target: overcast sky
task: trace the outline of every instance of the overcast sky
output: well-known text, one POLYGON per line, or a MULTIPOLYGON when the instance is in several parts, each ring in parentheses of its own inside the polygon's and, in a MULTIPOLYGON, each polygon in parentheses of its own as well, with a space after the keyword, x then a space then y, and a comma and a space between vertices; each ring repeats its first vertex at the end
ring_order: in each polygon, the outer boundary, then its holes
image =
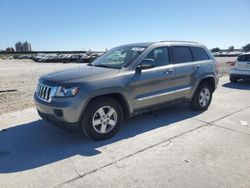
POLYGON ((18 40, 31 42, 33 50, 102 50, 122 44, 138 42, 169 40, 193 40, 204 44, 211 48, 216 47, 227 48, 233 44, 237 49, 250 42, 250 0, 172 0, 80 0, 0 0, 0 49, 13 46, 18 40))

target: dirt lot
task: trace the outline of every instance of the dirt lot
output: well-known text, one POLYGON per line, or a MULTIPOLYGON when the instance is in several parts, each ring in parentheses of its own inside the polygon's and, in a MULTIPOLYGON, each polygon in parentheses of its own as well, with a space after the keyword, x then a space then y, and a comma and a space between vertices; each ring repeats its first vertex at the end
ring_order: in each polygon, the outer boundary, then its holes
POLYGON ((31 60, 4 60, 0 59, 0 102, 1 100, 0 107, 0 114, 13 111, 20 110, 33 106, 33 94, 36 88, 37 81, 39 77, 43 74, 51 72, 68 68, 80 66, 79 64, 63 64, 59 63, 55 64, 51 63, 36 63, 31 60))
MULTIPOLYGON (((37 63, 30 60, 6 60, 0 59, 0 114, 11 112, 24 109, 33 106, 33 94, 36 88, 37 81, 39 77, 43 74, 63 69, 81 66, 81 64, 73 63, 69 64, 53 63, 37 63)), ((227 74, 229 66, 225 62, 232 61, 236 58, 232 57, 218 57, 217 59, 220 64, 220 70, 221 74, 227 74)))

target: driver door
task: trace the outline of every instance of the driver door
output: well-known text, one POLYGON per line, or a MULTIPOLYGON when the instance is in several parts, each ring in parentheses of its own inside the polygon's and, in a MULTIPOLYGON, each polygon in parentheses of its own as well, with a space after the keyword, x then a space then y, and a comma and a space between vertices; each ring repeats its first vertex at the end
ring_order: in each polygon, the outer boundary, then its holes
POLYGON ((155 67, 148 69, 142 69, 141 72, 137 73, 139 78, 135 83, 135 95, 134 99, 135 109, 138 110, 148 107, 163 103, 165 103, 174 99, 174 79, 175 75, 174 68, 173 64, 170 63, 169 51, 169 47, 160 47, 154 49, 149 53, 145 59, 151 59, 155 62, 155 67))

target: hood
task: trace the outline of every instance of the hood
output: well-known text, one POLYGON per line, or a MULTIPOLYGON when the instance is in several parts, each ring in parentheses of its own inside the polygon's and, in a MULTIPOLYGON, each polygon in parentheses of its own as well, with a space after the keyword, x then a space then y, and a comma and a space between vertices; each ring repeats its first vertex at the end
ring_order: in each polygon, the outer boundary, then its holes
POLYGON ((49 74, 43 75, 40 79, 44 81, 52 82, 69 83, 85 81, 88 81, 92 79, 96 79, 110 75, 113 75, 119 73, 119 70, 117 69, 113 69, 101 67, 87 66, 80 66, 80 67, 68 69, 51 73, 49 74))

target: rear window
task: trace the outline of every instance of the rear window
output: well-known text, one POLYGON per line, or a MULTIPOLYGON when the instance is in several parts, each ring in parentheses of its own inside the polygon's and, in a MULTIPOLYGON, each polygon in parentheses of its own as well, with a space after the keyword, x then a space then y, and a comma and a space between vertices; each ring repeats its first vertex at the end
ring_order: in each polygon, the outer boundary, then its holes
POLYGON ((205 52, 203 48, 197 47, 191 47, 191 49, 193 56, 193 61, 199 61, 208 60, 210 59, 206 52, 205 52))
POLYGON ((173 49, 173 59, 175 63, 179 63, 192 62, 192 55, 189 47, 179 46, 174 46, 173 49))
POLYGON ((236 59, 239 61, 249 61, 250 63, 250 54, 246 54, 248 55, 241 55, 236 59))

